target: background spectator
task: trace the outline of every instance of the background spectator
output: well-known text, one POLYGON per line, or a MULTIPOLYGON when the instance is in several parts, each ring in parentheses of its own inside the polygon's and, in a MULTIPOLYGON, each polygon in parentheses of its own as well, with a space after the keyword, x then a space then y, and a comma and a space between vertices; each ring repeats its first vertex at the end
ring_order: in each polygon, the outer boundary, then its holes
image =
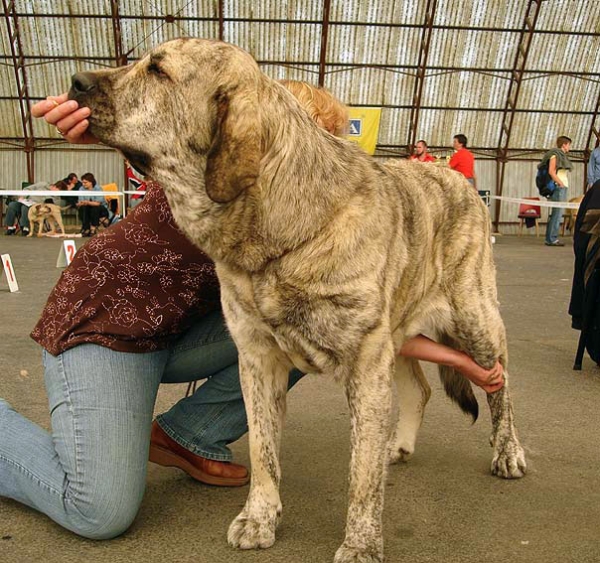
MULTIPOLYGON (((82 184, 75 173, 70 173, 67 177, 62 180, 65 182, 66 187, 66 191, 77 191, 82 188, 82 184)), ((72 208, 76 208, 78 201, 78 196, 67 196, 63 198, 65 204, 72 208)))
POLYGON ((419 140, 416 144, 414 149, 414 153, 408 159, 412 161, 425 162, 435 162, 435 158, 427 151, 428 147, 427 143, 423 140, 419 140))
MULTIPOLYGON (((550 189, 555 188, 548 200, 562 202, 567 201, 568 177, 568 172, 574 167, 567 155, 570 150, 572 140, 566 136, 558 136, 556 144, 556 148, 550 149, 544 156, 540 165, 548 161, 548 170, 551 180, 549 184, 550 189)), ((546 235, 545 244, 548 246, 564 246, 563 242, 559 241, 558 236, 560 224, 563 214, 563 208, 552 208, 546 229, 546 235)))
POLYGON ((449 162, 450 168, 464 175, 467 180, 476 188, 476 179, 474 169, 474 156, 467 148, 467 137, 463 134, 458 134, 453 137, 453 147, 456 151, 452 156, 449 162))
MULTIPOLYGON (((6 235, 14 235, 17 231, 17 223, 21 230, 21 235, 26 236, 29 232, 30 228, 28 216, 29 207, 36 203, 44 203, 46 198, 43 196, 31 196, 23 195, 16 200, 8 202, 5 219, 6 235)), ((50 185, 48 182, 38 182, 33 184, 25 184, 22 189, 25 191, 30 191, 55 190, 60 189, 55 185, 59 182, 50 185)))
POLYGON ((596 147, 591 153, 590 160, 588 164, 587 175, 587 185, 588 189, 592 187, 600 178, 600 147, 596 147))
POLYGON ((80 220, 82 224, 81 234, 84 236, 92 236, 96 234, 100 221, 101 216, 108 216, 108 210, 105 204, 105 199, 102 194, 103 190, 98 184, 92 173, 85 173, 81 179, 83 189, 79 190, 79 194, 77 206, 80 220), (101 192, 101 195, 93 195, 89 192, 101 192))

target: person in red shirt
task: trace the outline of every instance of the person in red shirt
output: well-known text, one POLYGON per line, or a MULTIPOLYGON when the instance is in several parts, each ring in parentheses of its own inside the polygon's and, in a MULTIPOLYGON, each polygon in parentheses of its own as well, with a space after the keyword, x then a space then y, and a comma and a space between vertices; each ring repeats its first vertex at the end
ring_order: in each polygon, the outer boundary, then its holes
POLYGON ((450 168, 461 173, 476 189, 476 180, 474 168, 474 155, 467 148, 467 137, 463 134, 458 134, 453 137, 453 147, 456 151, 451 158, 449 162, 450 168))
POLYGON ((435 162, 435 158, 427 152, 428 147, 427 143, 423 140, 418 140, 415 146, 414 152, 409 158, 409 160, 414 161, 427 163, 428 162, 435 162))

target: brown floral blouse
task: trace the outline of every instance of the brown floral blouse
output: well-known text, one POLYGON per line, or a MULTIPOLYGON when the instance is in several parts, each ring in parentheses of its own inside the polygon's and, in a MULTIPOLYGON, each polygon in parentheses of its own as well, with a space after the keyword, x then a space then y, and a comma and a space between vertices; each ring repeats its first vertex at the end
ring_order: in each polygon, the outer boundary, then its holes
POLYGON ((92 239, 76 252, 71 264, 66 268, 52 292, 31 337, 54 356, 82 343, 93 343, 123 352, 146 352, 165 348, 197 319, 220 306, 219 286, 212 261, 189 241, 180 231, 174 221, 163 191, 157 184, 149 184, 144 200, 126 218, 92 239))

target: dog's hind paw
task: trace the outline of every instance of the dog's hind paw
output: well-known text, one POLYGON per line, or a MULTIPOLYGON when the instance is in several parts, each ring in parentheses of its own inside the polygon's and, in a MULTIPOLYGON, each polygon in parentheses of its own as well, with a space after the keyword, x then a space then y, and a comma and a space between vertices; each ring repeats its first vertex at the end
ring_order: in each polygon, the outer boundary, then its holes
POLYGON ((416 435, 402 435, 398 430, 388 447, 388 462, 391 464, 402 462, 407 462, 413 455, 415 448, 415 443, 416 435))
POLYGON ((404 448, 395 449, 397 448, 390 448, 388 452, 388 460, 390 464, 396 464, 402 462, 406 462, 413 456, 413 451, 409 451, 404 448))
POLYGON ((227 538, 230 546, 242 549, 248 549, 269 548, 275 543, 275 532, 277 521, 275 520, 265 522, 261 522, 247 517, 243 511, 230 525, 227 538))
POLYGON ((354 547, 347 547, 343 544, 337 551, 334 558, 334 563, 382 563, 384 559, 383 556, 383 549, 367 549, 369 548, 361 549, 354 547))
POLYGON ((493 458, 491 466, 491 471, 493 475, 507 479, 514 479, 524 477, 527 468, 524 451, 518 442, 507 442, 501 449, 497 449, 493 458))

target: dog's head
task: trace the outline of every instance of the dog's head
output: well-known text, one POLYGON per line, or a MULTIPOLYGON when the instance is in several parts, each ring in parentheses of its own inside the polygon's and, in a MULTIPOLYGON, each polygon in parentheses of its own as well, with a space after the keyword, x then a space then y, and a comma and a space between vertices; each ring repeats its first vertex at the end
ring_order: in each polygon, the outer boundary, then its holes
POLYGON ((92 109, 90 119, 90 131, 104 143, 120 150, 135 168, 161 182, 176 182, 179 174, 190 174, 179 169, 187 167, 197 171, 198 178, 204 181, 208 195, 213 201, 221 203, 232 201, 244 190, 254 184, 258 175, 260 159, 260 138, 258 92, 262 75, 251 56, 239 48, 220 42, 195 39, 178 39, 160 45, 134 64, 117 69, 78 73, 73 76, 69 97, 92 109))
POLYGON ((37 219, 48 217, 52 213, 52 209, 46 204, 34 204, 31 208, 32 213, 34 218, 37 219))

